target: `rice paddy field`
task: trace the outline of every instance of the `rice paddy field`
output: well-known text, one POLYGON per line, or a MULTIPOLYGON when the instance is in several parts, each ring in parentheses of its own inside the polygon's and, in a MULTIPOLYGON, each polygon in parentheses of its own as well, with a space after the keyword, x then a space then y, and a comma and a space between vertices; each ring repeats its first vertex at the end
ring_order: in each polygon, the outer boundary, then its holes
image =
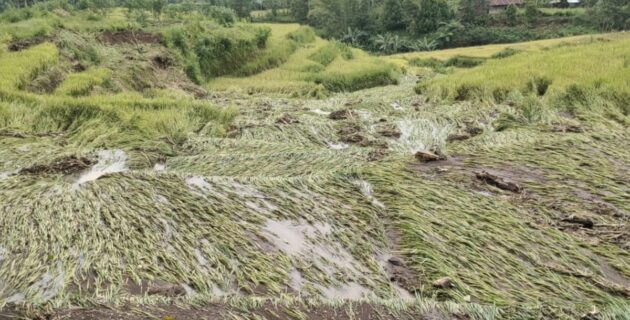
MULTIPOLYGON (((390 57, 379 57, 315 36, 310 29, 290 24, 268 24, 271 34, 259 57, 245 61, 239 71, 196 84, 187 77, 181 57, 152 34, 58 29, 46 38, 28 42, 13 36, 3 37, 0 63, 0 317, 38 319, 630 319, 630 135, 627 105, 630 47, 626 35, 602 35, 600 40, 544 49, 537 43, 518 45, 533 51, 486 59, 477 66, 434 68, 407 60, 396 65, 390 57), (453 95, 464 82, 483 86, 479 95, 453 95), (551 81, 540 95, 541 80, 527 89, 528 71, 551 81), (504 99, 484 95, 498 87, 508 88, 504 99)), ((430 52, 438 60, 452 53, 430 52)))

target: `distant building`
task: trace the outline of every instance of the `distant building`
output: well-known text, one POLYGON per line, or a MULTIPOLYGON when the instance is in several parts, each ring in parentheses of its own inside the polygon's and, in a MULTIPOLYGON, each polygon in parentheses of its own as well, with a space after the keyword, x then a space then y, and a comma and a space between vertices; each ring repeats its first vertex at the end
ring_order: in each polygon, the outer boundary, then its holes
POLYGON ((526 4, 524 0, 490 0, 490 12, 495 12, 505 10, 508 6, 513 5, 517 7, 522 7, 526 4))
POLYGON ((580 0, 552 0, 548 3, 551 7, 555 7, 562 8, 579 6, 581 2, 580 0))

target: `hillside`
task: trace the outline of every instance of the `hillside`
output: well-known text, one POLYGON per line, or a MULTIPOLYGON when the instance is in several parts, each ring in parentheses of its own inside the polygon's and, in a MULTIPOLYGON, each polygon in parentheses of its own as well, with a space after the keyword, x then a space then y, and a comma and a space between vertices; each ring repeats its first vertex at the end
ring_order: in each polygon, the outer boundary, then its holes
POLYGON ((630 184, 629 116, 630 86, 630 38, 624 33, 497 46, 479 47, 380 57, 316 35, 311 28, 294 24, 221 23, 217 17, 165 17, 149 19, 146 26, 118 26, 123 11, 113 10, 102 18, 103 29, 94 29, 88 13, 81 11, 38 16, 0 26, 0 146, 0 315, 37 319, 511 319, 627 319, 630 309, 630 184), (39 23, 51 26, 45 34, 30 34, 17 26, 39 23))

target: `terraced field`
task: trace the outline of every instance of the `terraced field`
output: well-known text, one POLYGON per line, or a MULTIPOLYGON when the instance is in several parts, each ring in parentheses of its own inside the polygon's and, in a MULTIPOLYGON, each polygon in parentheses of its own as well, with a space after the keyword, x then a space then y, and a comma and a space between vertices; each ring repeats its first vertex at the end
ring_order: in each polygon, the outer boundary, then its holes
MULTIPOLYGON (((570 115, 559 109, 547 109, 539 120, 506 125, 505 113, 522 114, 521 105, 472 101, 439 101, 414 93, 419 78, 411 73, 401 76, 398 84, 340 93, 327 92, 326 98, 293 97, 295 86, 315 86, 316 82, 283 76, 302 74, 295 67, 309 68, 308 73, 324 73, 355 68, 336 45, 331 59, 314 53, 331 44, 319 39, 297 49, 279 66, 248 77, 222 77, 204 84, 211 94, 206 98, 191 97, 199 88, 178 80, 177 85, 157 92, 107 94, 107 75, 95 68, 78 72, 61 82, 53 94, 35 93, 28 89, 42 72, 64 58, 63 47, 47 43, 0 55, 1 92, 0 111, 0 275, 0 314, 55 319, 218 319, 323 319, 550 319, 567 318, 626 319, 630 311, 630 231, 630 163, 628 115, 617 109, 578 108, 570 115), (94 82, 85 87, 73 85, 86 71, 94 82)), ((354 57, 372 66, 386 62, 351 49, 354 57)), ((156 52, 152 43, 137 52, 156 52)), ((114 50, 136 58, 135 51, 114 50)))

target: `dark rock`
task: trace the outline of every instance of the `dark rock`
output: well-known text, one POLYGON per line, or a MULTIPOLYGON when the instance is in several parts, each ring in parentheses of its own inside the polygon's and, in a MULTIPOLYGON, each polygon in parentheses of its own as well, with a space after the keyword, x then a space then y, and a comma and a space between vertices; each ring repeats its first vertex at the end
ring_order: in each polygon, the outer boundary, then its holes
POLYGON ((454 287, 452 280, 448 277, 444 277, 436 280, 432 283, 434 287, 439 288, 445 289, 454 287))
POLYGON ((584 228, 592 229, 594 226, 594 222, 591 220, 587 218, 580 217, 574 216, 570 216, 570 217, 562 219, 561 221, 573 224, 577 224, 582 226, 584 228))
POLYGON ((472 135, 465 133, 467 134, 452 134, 447 137, 447 142, 460 141, 466 140, 472 137, 470 136, 472 135))
POLYGON ((521 187, 515 183, 507 181, 497 176, 491 174, 485 171, 476 173, 477 179, 481 180, 487 183, 503 190, 511 191, 517 193, 522 191, 521 187))
POLYGON ((393 256, 395 257, 390 257, 388 260, 389 263, 395 266, 403 266, 404 264, 404 263, 401 258, 397 257, 393 256))
POLYGON ((435 161, 446 160, 446 157, 442 155, 429 151, 419 151, 415 153, 415 157, 418 161, 423 162, 431 162, 435 161))
POLYGON ((470 127, 466 129, 466 131, 471 137, 474 136, 481 134, 484 130, 482 128, 476 127, 470 127))

